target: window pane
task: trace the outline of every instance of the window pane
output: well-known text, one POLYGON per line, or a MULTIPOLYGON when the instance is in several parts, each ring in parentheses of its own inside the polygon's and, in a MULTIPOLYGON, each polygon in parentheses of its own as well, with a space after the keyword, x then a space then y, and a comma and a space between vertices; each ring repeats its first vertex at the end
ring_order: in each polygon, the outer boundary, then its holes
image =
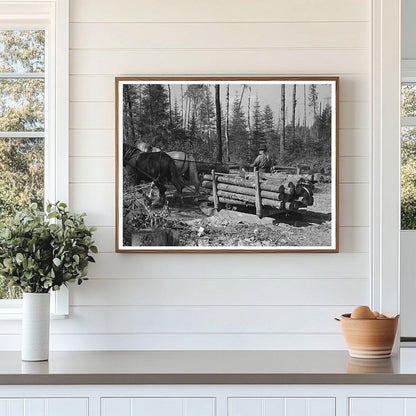
POLYGON ((402 117, 416 117, 416 83, 403 83, 401 90, 401 113, 402 117))
MULTIPOLYGON (((16 78, 0 78, 0 132, 4 134, 8 132, 43 132, 45 115, 44 108, 45 92, 45 83, 43 77, 17 77, 29 73, 45 73, 45 31, 0 31, 0 73, 9 73, 16 74, 16 78)), ((32 202, 37 202, 41 208, 44 198, 44 138, 0 138, 0 225, 16 211, 32 202)), ((8 287, 4 280, 0 278, 0 299, 18 299, 22 297, 21 289, 13 287, 8 287)))
POLYGON ((40 30, 37 31, 29 30, 20 31, 16 30, 0 30, 0 72, 37 73, 45 72, 45 30, 40 30))
POLYGON ((38 79, 15 79, 0 79, 0 132, 15 131, 44 131, 44 80, 38 79))
MULTIPOLYGON (((43 206, 44 191, 44 140, 40 138, 0 138, 0 224, 17 210, 32 202, 37 202, 39 206, 43 206)), ((14 299, 21 297, 21 291, 16 288, 8 288, 4 280, 0 279, 0 299, 7 298, 14 299)))
POLYGON ((416 229, 416 128, 403 127, 401 130, 401 230, 412 230, 416 229))
POLYGON ((25 206, 32 202, 37 202, 39 206, 43 206, 44 184, 44 139, 40 138, 0 138, 0 218, 4 219, 12 214, 13 209, 25 206))

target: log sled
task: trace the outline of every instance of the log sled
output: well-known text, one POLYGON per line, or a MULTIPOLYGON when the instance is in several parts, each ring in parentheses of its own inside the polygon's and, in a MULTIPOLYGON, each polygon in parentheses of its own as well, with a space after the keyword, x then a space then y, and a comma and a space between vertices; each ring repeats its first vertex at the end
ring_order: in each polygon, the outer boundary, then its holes
POLYGON ((301 209, 313 205, 314 175, 300 175, 283 173, 271 174, 267 174, 259 173, 256 169, 253 173, 249 173, 242 177, 238 174, 229 174, 218 172, 212 170, 210 174, 205 174, 203 177, 202 187, 210 191, 209 201, 213 203, 214 208, 218 210, 225 206, 246 207, 254 207, 258 216, 261 217, 266 213, 293 212, 297 212, 301 209))

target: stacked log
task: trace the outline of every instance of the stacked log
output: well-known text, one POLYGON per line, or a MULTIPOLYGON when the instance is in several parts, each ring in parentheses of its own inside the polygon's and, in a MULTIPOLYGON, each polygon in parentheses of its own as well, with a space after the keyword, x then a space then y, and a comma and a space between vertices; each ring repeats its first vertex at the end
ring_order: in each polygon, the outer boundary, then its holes
POLYGON ((216 207, 220 204, 243 206, 255 206, 257 215, 261 216, 261 207, 270 207, 284 211, 295 211, 300 208, 304 208, 313 204, 313 192, 314 184, 313 177, 296 175, 274 175, 265 177, 256 172, 245 177, 239 177, 235 175, 223 174, 212 171, 211 174, 204 175, 202 185, 202 187, 212 190, 212 195, 208 198, 216 207))

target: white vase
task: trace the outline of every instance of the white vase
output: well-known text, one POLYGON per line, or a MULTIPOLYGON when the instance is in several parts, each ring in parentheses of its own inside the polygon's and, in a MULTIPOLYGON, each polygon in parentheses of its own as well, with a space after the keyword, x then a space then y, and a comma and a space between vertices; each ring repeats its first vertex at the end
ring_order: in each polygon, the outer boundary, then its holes
POLYGON ((49 354, 49 339, 50 317, 50 293, 23 293, 23 310, 22 333, 22 361, 44 361, 48 360, 49 354))

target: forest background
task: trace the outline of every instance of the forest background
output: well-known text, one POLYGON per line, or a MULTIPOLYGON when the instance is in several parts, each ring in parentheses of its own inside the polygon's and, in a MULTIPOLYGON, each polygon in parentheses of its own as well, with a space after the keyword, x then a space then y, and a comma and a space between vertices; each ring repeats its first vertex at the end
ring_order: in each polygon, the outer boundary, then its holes
POLYGON ((197 84, 163 84, 127 83, 123 85, 123 141, 131 146, 140 141, 167 151, 178 150, 192 153, 197 161, 237 164, 246 167, 257 156, 259 145, 266 145, 270 156, 276 164, 292 165, 305 164, 326 169, 331 166, 331 123, 332 117, 331 98, 331 84, 307 83, 302 84, 284 83, 228 84, 224 82, 220 84, 205 83, 197 84))

